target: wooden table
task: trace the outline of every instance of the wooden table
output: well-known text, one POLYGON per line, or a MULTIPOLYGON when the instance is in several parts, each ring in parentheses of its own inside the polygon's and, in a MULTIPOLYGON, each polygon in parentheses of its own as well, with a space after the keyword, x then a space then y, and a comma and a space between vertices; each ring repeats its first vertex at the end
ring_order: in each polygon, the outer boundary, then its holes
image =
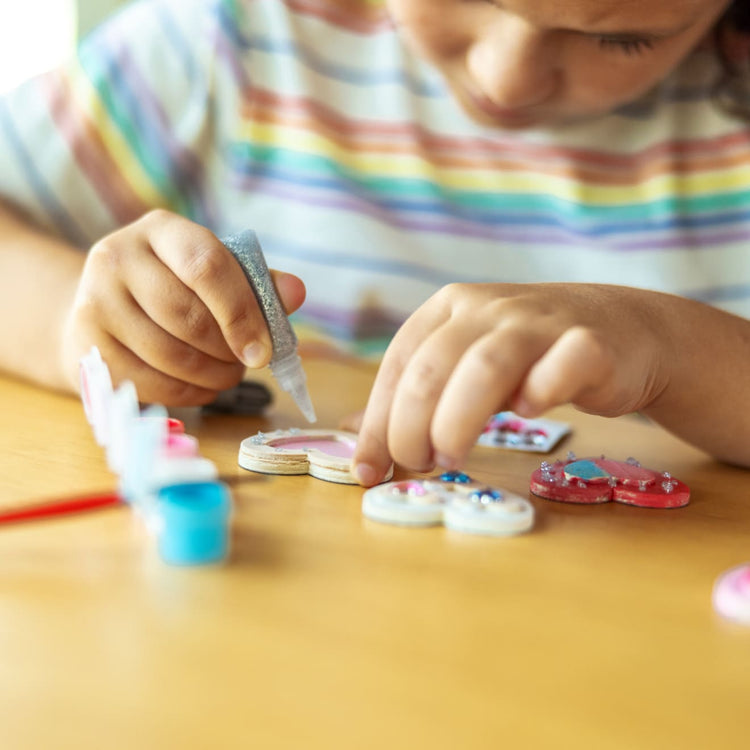
MULTIPOLYGON (((304 477, 270 477, 248 473, 235 465, 239 441, 256 431, 300 425, 302 419, 283 395, 263 418, 211 416, 187 427, 231 484, 236 505, 231 561, 226 566, 184 569, 163 565, 141 524, 124 508, 0 528, 0 746, 3 750, 229 748, 351 749, 524 748, 666 749, 750 747, 750 630, 724 622, 712 611, 710 593, 717 574, 750 558, 750 472, 720 465, 636 417, 602 420, 562 408, 550 414, 573 423, 574 433, 556 454, 635 456, 651 467, 666 470, 690 484, 694 498, 687 508, 662 512, 615 505, 576 507, 532 498, 538 517, 533 533, 509 539, 478 538, 437 529, 411 530, 377 524, 361 517, 361 490, 304 477)), ((0 379, 3 420, 0 503, 4 505, 115 487, 78 401, 0 379)), ((310 361, 306 367, 321 426, 331 426, 363 404, 374 371, 341 363, 310 361)), ((523 494, 540 456, 477 447, 466 470, 476 478, 523 494)))

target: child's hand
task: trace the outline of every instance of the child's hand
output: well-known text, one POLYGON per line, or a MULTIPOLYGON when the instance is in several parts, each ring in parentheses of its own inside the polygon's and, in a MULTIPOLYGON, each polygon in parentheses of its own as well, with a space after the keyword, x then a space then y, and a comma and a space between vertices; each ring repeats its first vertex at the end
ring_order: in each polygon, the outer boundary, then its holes
MULTIPOLYGON (((99 241, 89 253, 64 330, 63 354, 65 372, 72 383, 77 384, 79 358, 96 344, 116 383, 126 378, 134 381, 141 401, 173 405, 200 405, 210 401, 221 391, 241 381, 246 366, 261 367, 268 363, 271 355, 270 337, 257 301, 236 259, 209 230, 168 211, 156 210, 99 241)), ((304 302, 304 284, 295 276, 274 272, 274 280, 286 310, 292 312, 304 302)))
POLYGON ((551 407, 572 401, 580 410, 607 416, 619 415, 643 408, 659 395, 668 378, 664 363, 670 361, 669 342, 659 322, 663 298, 653 293, 623 287, 571 284, 453 284, 442 289, 413 314, 396 334, 382 361, 364 416, 354 462, 356 475, 364 486, 380 481, 391 459, 414 471, 429 471, 437 464, 447 469, 459 468, 491 414, 509 408, 526 417, 536 416, 551 407))

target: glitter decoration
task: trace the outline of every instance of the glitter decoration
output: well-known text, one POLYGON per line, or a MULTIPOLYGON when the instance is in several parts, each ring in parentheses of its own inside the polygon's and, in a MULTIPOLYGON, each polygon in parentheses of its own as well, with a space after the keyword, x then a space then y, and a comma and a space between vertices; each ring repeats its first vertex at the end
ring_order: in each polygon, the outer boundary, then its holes
POLYGON ((533 472, 530 481, 530 489, 532 493, 548 499, 571 503, 586 504, 604 503, 612 501, 647 508, 676 508, 688 505, 690 498, 690 490, 684 483, 674 478, 667 472, 660 473, 644 467, 635 458, 619 461, 601 456, 554 463, 554 470, 563 476, 562 482, 550 481, 553 473, 548 462, 542 462, 539 468, 533 472))

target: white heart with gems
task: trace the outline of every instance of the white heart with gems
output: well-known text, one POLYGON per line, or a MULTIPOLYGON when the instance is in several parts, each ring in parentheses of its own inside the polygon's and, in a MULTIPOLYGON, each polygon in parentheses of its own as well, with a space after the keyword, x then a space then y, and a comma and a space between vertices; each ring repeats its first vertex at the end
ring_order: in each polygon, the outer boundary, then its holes
POLYGON ((533 506, 525 499, 517 495, 487 487, 482 488, 467 488, 468 492, 457 492, 446 506, 444 514, 444 523, 447 528, 460 532, 497 536, 509 536, 527 531, 533 526, 534 518, 533 506))
POLYGON ((439 486, 429 487, 426 482, 415 480, 404 480, 383 484, 366 490, 363 496, 362 510, 365 516, 377 521, 406 526, 429 526, 443 524, 443 511, 446 501, 446 495, 439 486))
POLYGON ((443 524, 450 529, 467 533, 497 536, 508 536, 526 531, 532 527, 534 518, 534 509, 527 500, 511 493, 476 483, 463 474, 460 479, 435 477, 422 480, 415 479, 392 482, 368 489, 363 496, 362 508, 364 516, 377 521, 392 524, 413 527, 433 526, 443 524))

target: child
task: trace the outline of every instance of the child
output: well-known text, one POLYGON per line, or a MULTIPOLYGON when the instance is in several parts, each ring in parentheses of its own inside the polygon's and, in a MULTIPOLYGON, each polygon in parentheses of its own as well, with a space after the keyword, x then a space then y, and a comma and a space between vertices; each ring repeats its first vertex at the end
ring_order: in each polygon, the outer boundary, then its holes
POLYGON ((96 343, 117 379, 132 378, 144 400, 175 404, 202 404, 269 358, 269 338, 242 273, 217 238, 248 227, 257 230, 270 264, 286 268, 274 278, 290 313, 308 299, 297 320, 306 340, 333 340, 359 353, 376 352, 391 338, 363 418, 355 469, 365 486, 379 480, 391 458, 413 470, 459 467, 489 415, 507 407, 529 417, 563 402, 606 417, 638 410, 720 459, 750 466, 750 429, 744 373, 750 360, 750 285, 748 196, 750 144, 745 120, 748 2, 721 0, 577 0, 373 0, 144 0, 129 6, 87 39, 70 66, 23 85, 0 104, 0 194, 6 199, 0 225, 3 326, 0 367, 51 387, 75 389, 78 357, 96 343))

